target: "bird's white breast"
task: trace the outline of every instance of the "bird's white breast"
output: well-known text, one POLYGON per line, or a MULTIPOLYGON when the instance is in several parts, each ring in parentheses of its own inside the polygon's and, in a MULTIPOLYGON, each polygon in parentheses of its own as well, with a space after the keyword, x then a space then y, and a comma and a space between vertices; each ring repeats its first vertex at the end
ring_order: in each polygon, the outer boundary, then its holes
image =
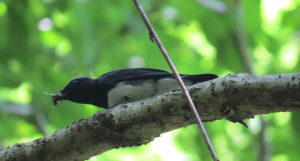
POLYGON ((152 97, 156 94, 156 86, 154 81, 152 80, 146 80, 141 83, 133 85, 126 84, 123 82, 117 84, 116 87, 109 91, 108 96, 108 103, 109 107, 116 106, 114 105, 138 101, 138 100, 142 100, 147 98, 152 97), (126 99, 122 99, 122 96, 126 96, 128 98, 126 99))
MULTIPOLYGON (((134 84, 130 84, 123 82, 118 83, 115 87, 115 88, 111 89, 108 94, 108 106, 111 107, 116 105, 121 104, 138 101, 141 100, 149 98, 154 96, 157 95, 175 90, 180 88, 178 83, 176 79, 168 78, 164 79, 161 79, 156 82, 153 80, 147 80, 141 81, 136 83, 132 82, 134 84)), ((183 80, 186 86, 190 85, 192 82, 188 80, 183 80)))
MULTIPOLYGON (((156 95, 157 95, 168 92, 175 90, 180 88, 179 84, 176 79, 168 78, 164 79, 161 79, 157 81, 156 85, 157 91, 156 95)), ((188 80, 184 80, 183 78, 183 81, 185 85, 186 86, 190 85, 192 82, 188 80)))

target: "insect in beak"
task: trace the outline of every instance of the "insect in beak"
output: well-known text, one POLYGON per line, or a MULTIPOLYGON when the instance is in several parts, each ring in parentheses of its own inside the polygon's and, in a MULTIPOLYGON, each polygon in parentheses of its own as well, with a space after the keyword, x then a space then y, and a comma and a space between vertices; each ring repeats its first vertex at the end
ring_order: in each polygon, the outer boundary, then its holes
POLYGON ((53 96, 51 97, 52 101, 53 102, 55 106, 59 103, 58 102, 63 100, 65 95, 64 95, 60 92, 56 94, 49 93, 45 92, 44 94, 53 96))

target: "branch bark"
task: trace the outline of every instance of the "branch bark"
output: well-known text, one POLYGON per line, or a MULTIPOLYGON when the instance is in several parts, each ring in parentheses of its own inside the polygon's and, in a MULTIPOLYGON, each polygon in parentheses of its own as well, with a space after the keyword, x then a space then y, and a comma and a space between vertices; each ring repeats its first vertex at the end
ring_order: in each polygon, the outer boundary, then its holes
MULTIPOLYGON (((26 143, 17 144, 0 152, 0 161, 14 161, 18 160, 27 161, 39 161, 84 160, 114 148, 133 146, 137 146, 148 143, 161 134, 178 128, 187 126, 195 123, 195 120, 181 91, 177 90, 169 93, 137 102, 117 106, 117 107, 101 111, 89 118, 78 120, 71 125, 52 134, 30 142, 26 143)), ((300 110, 300 73, 295 74, 286 74, 262 76, 256 76, 245 74, 235 74, 198 84, 189 87, 189 91, 201 116, 203 122, 208 122, 225 119, 233 121, 233 122, 254 117, 255 115, 300 110)))

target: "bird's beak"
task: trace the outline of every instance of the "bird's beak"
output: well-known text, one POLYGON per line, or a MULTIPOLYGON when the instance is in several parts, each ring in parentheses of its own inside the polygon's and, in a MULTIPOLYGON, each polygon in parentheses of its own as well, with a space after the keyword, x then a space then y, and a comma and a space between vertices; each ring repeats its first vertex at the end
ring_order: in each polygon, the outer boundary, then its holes
POLYGON ((53 105, 57 105, 59 100, 60 101, 61 101, 65 99, 66 98, 66 94, 64 94, 61 92, 60 92, 56 94, 50 94, 52 95, 51 99, 52 97, 52 102, 55 104, 53 105))

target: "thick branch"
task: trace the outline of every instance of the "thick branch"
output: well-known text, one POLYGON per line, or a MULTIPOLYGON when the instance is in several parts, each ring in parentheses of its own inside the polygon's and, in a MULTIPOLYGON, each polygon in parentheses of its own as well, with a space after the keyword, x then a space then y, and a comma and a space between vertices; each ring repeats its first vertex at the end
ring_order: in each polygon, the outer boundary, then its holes
MULTIPOLYGON (((0 152, 0 160, 10 161, 11 160, 34 161, 39 161, 83 160, 102 153, 111 149, 130 146, 137 146, 148 143, 158 136, 162 133, 190 125, 196 122, 181 91, 179 90, 145 100, 124 105, 120 105, 114 108, 98 112, 92 117, 85 119, 81 119, 64 129, 62 129, 50 135, 27 143, 17 144, 0 152)), ((255 76, 244 74, 229 75, 223 78, 219 78, 208 82, 197 84, 188 88, 203 121, 211 121, 225 119, 233 121, 237 121, 253 117, 254 115, 278 112, 293 111, 300 109, 300 73, 296 74, 287 74, 263 76, 255 76)))

